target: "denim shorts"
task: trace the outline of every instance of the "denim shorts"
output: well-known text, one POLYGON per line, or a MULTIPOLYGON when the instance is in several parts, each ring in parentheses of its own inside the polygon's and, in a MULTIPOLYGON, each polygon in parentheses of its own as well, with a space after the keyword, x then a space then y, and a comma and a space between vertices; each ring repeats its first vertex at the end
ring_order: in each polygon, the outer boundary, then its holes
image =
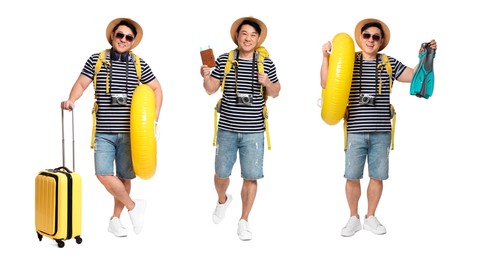
POLYGON ((237 158, 237 152, 239 157, 242 178, 248 180, 255 180, 263 178, 264 137, 264 133, 242 133, 227 131, 219 129, 217 135, 215 163, 215 170, 218 178, 226 178, 230 177, 232 170, 237 158))
POLYGON ((391 142, 391 132, 368 132, 366 133, 349 133, 347 139, 347 149, 345 153, 346 161, 344 178, 355 180, 362 179, 366 160, 367 160, 369 177, 378 180, 384 180, 388 179, 389 165, 389 154, 391 142))
POLYGON ((133 169, 131 153, 131 149, 130 134, 128 133, 119 134, 103 133, 96 133, 94 143, 94 150, 95 172, 96 175, 109 176, 113 176, 115 172, 114 169, 114 163, 115 161, 116 176, 123 179, 135 179, 135 173, 133 169))

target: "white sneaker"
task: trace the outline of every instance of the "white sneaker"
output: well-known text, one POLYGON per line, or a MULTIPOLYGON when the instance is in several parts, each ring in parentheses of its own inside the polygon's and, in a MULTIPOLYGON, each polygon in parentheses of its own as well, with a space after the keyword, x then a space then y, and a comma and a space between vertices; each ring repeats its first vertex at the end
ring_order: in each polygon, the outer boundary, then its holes
POLYGON ((378 235, 386 234, 386 229, 378 220, 375 216, 366 217, 368 216, 366 216, 363 227, 366 230, 370 231, 375 234, 378 235))
POLYGON ((144 222, 144 215, 146 207, 146 201, 144 200, 140 200, 136 199, 135 201, 134 199, 135 206, 132 210, 128 212, 132 222, 133 228, 135 234, 140 234, 142 230, 144 222))
POLYGON ((238 222, 238 226, 237 233, 238 235, 240 240, 244 241, 248 241, 252 239, 252 234, 250 230, 249 223, 246 221, 242 219, 238 222))
POLYGON ((341 235, 345 237, 349 237, 354 235, 354 234, 362 229, 362 224, 361 226, 360 219, 356 216, 352 216, 348 221, 345 227, 342 228, 341 235))
POLYGON ((224 219, 226 211, 227 208, 232 201, 232 197, 230 194, 226 194, 226 200, 224 204, 220 204, 217 200, 217 204, 213 213, 213 222, 216 224, 218 224, 224 219))
POLYGON ((119 218, 117 217, 112 217, 110 220, 109 224, 108 231, 117 237, 126 237, 127 235, 127 231, 125 227, 124 228, 119 218))

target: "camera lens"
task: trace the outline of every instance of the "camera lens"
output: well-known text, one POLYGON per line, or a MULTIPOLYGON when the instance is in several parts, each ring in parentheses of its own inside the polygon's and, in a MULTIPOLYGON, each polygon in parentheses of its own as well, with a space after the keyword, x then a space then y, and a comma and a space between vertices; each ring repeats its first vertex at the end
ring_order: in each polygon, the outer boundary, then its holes
POLYGON ((242 102, 245 103, 249 103, 250 102, 250 98, 248 96, 244 96, 243 98, 242 96, 242 102))
POLYGON ((117 97, 116 99, 117 103, 122 104, 124 103, 124 98, 122 97, 117 97))

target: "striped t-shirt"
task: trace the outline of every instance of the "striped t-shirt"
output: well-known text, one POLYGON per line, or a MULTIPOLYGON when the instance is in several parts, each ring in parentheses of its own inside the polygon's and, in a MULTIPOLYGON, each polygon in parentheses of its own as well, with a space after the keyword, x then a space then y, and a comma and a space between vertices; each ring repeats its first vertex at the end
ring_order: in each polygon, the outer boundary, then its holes
MULTIPOLYGON (((387 132, 391 131, 390 92, 391 94, 389 75, 386 70, 385 66, 378 67, 382 60, 382 55, 378 54, 376 60, 362 60, 359 53, 357 53, 355 60, 351 87, 348 106, 349 112, 347 123, 347 129, 349 133, 372 132, 387 132), (361 94, 375 96, 375 102, 374 106, 359 104, 359 98, 361 94), (379 96, 379 85, 382 80, 381 94, 379 96)), ((398 78, 407 67, 394 58, 388 56, 392 69, 392 81, 398 78)))
MULTIPOLYGON (((135 60, 131 54, 127 62, 116 60, 110 62, 111 66, 104 64, 101 68, 97 75, 95 91, 96 101, 98 105, 98 110, 96 114, 96 132, 101 133, 130 133, 130 106, 134 90, 139 85, 135 68, 135 60), (112 105, 112 94, 127 94, 127 106, 120 106, 112 105), (109 82, 109 92, 106 91, 106 80, 108 76, 109 82)), ((95 53, 87 61, 81 73, 93 80, 95 65, 100 53, 95 53)), ((139 60, 142 68, 141 83, 146 84, 155 79, 155 75, 152 72, 148 64, 142 59, 139 60)), ((107 51, 105 59, 109 62, 109 51, 107 51)))
MULTIPOLYGON (((246 59, 238 58, 238 66, 232 68, 226 77, 222 99, 218 128, 224 130, 245 133, 256 133, 265 131, 265 127, 263 115, 264 99, 262 95, 265 90, 265 86, 261 94, 261 85, 258 81, 257 56, 255 59, 246 59), (237 90, 239 94, 248 94, 252 95, 252 102, 250 106, 247 105, 237 104, 237 90)), ((223 78, 225 65, 228 59, 229 53, 224 53, 217 58, 216 65, 212 72, 211 76, 221 81, 223 78)), ((268 76, 271 82, 278 83, 275 64, 269 58, 265 58, 263 63, 264 65, 264 71, 268 76)), ((235 59, 237 59, 237 52, 235 52, 235 59)))

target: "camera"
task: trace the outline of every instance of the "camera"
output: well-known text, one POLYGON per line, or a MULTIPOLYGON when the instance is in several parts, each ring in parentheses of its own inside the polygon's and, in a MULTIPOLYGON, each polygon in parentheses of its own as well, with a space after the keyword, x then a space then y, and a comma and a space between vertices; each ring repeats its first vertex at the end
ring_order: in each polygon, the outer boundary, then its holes
POLYGON ((374 106, 375 104, 375 97, 373 95, 365 94, 360 94, 359 97, 359 104, 361 105, 365 105, 374 106))
POLYGON ((111 103, 112 105, 121 106, 129 106, 129 104, 127 102, 127 94, 111 94, 111 103))
POLYGON ((252 102, 253 102, 253 98, 251 94, 241 94, 237 93, 237 104, 240 105, 251 106, 252 102))

